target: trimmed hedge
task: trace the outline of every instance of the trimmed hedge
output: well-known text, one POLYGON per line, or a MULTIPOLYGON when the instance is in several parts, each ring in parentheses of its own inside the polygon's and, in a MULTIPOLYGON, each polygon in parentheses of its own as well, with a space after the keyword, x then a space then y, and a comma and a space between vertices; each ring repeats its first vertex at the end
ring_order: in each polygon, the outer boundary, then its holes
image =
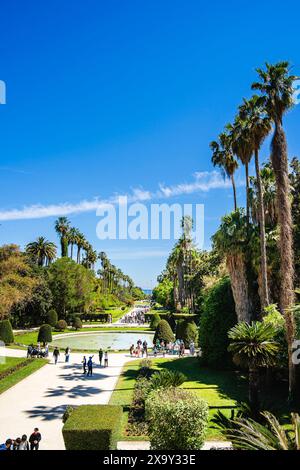
POLYGON ((47 312, 46 319, 46 323, 53 327, 55 327, 58 321, 58 317, 57 313, 55 309, 51 309, 47 312))
POLYGON ((75 409, 65 423, 62 431, 65 444, 66 450, 115 450, 117 446, 117 442, 121 425, 122 413, 122 407, 111 405, 83 405, 75 409))
POLYGON ((174 340, 174 335, 172 330, 167 320, 161 320, 158 325, 155 333, 153 343, 155 344, 157 340, 166 342, 166 343, 175 341, 174 340))
POLYGON ((42 324, 39 330, 37 342, 47 343, 51 343, 52 341, 52 329, 50 325, 46 324, 43 325, 42 324))
POLYGON ((11 324, 9 320, 4 320, 0 322, 0 340, 1 340, 7 345, 8 345, 14 342, 14 336, 11 324))
POLYGON ((192 322, 184 320, 180 320, 177 322, 176 335, 176 339, 180 339, 184 341, 185 347, 187 348, 189 347, 191 342, 193 341, 197 347, 198 342, 198 328, 196 324, 192 320, 192 322))
POLYGON ((80 318, 81 317, 75 317, 72 323, 73 329, 74 327, 77 331, 78 330, 82 328, 82 322, 80 318))
POLYGON ((55 327, 56 330, 60 331, 64 331, 68 326, 66 321, 62 319, 58 321, 55 327))
POLYGON ((155 330, 156 330, 156 329, 158 325, 161 320, 161 319, 158 313, 154 313, 151 319, 150 324, 150 329, 155 330))

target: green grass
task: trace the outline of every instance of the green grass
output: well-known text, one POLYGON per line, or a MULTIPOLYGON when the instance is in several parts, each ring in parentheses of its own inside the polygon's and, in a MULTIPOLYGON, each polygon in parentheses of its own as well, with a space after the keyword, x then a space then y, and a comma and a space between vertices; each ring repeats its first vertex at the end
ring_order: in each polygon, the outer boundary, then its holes
POLYGON ((0 380, 0 394, 7 390, 19 382, 39 369, 44 366, 48 362, 46 360, 42 359, 27 360, 23 358, 5 358, 6 360, 5 364, 0 364, 0 373, 6 371, 24 362, 24 366, 8 375, 0 380))
MULTIPOLYGON (((209 427, 206 439, 211 440, 222 440, 223 438, 219 431, 211 421, 211 420, 219 409, 230 418, 231 410, 236 408, 236 402, 246 401, 247 397, 248 385, 245 376, 239 372, 231 371, 214 370, 200 366, 198 359, 196 358, 187 357, 182 359, 159 359, 153 360, 153 368, 160 369, 178 370, 186 375, 187 380, 181 387, 192 391, 205 400, 209 406, 209 427)), ((139 361, 134 362, 130 362, 125 365, 111 398, 110 404, 118 404, 123 406, 123 414, 122 431, 124 440, 144 439, 140 437, 130 437, 126 436, 126 431, 129 409, 133 396, 133 392, 139 361)), ((271 392, 267 390, 262 398, 265 409, 268 409, 275 413, 281 423, 285 423, 288 419, 289 411, 285 395, 286 392, 282 386, 277 386, 271 392)))

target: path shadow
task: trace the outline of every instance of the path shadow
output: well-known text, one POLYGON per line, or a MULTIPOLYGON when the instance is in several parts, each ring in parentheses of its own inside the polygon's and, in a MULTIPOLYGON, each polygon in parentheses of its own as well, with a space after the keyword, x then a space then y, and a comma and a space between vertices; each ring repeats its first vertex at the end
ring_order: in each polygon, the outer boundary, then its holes
POLYGON ((80 397, 87 397, 98 394, 102 391, 99 387, 95 387, 82 385, 78 385, 71 388, 66 388, 62 386, 59 386, 55 388, 48 388, 45 394, 46 397, 57 397, 66 396, 73 399, 73 398, 80 397))
POLYGON ((29 418, 40 418, 40 420, 45 421, 49 421, 57 419, 62 419, 65 410, 67 405, 60 405, 55 407, 41 406, 37 406, 31 410, 27 410, 26 413, 27 414, 29 418))

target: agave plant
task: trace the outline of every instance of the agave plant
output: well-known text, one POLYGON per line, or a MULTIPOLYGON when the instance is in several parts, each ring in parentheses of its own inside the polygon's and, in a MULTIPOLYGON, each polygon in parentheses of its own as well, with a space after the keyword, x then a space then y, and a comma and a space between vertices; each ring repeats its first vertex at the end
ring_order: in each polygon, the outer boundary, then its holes
POLYGON ((269 412, 264 412, 260 414, 265 418, 266 423, 262 424, 250 419, 239 418, 234 420, 232 428, 229 428, 226 434, 227 438, 231 440, 233 447, 236 449, 251 450, 300 450, 300 416, 296 413, 291 413, 291 423, 292 429, 288 430, 282 427, 274 415, 269 412))

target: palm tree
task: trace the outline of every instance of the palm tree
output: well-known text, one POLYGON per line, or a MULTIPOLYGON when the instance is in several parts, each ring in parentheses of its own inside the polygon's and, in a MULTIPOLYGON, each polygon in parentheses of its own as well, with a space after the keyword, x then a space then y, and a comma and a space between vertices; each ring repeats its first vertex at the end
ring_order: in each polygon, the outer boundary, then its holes
POLYGON ((77 244, 77 240, 79 233, 78 229, 74 227, 73 227, 69 230, 68 235, 68 243, 71 247, 70 254, 70 258, 73 259, 73 246, 77 244))
POLYGON ((245 121, 238 116, 237 116, 233 124, 228 124, 226 128, 230 136, 232 149, 234 154, 240 159, 242 163, 245 167, 246 183, 246 210, 247 222, 249 226, 250 220, 250 214, 249 191, 250 184, 249 179, 249 165, 251 158, 252 154, 252 150, 249 132, 245 121))
POLYGON ((272 324, 268 323, 256 322, 249 323, 243 322, 236 325, 228 332, 228 336, 231 341, 228 350, 232 352, 234 356, 234 362, 246 365, 249 369, 249 402, 254 412, 259 410, 259 367, 267 367, 273 364, 278 349, 278 345, 273 339, 276 332, 272 324))
POLYGON ((234 199, 234 210, 237 210, 237 204, 236 187, 235 183, 234 174, 237 168, 238 168, 238 164, 233 155, 230 137, 226 132, 220 134, 219 139, 220 143, 215 141, 210 142, 210 147, 213 153, 212 158, 212 162, 214 166, 218 166, 223 171, 224 175, 230 178, 232 184, 234 199))
POLYGON ((60 239, 61 245, 61 256, 63 257, 67 257, 68 255, 68 233, 70 228, 70 224, 69 220, 65 217, 60 217, 56 220, 55 225, 55 230, 57 233, 60 239))
POLYGON ((283 126, 283 116, 293 105, 293 95, 294 91, 293 84, 297 77, 290 74, 288 62, 280 62, 274 65, 266 63, 265 69, 257 69, 260 81, 252 84, 252 88, 260 91, 264 99, 264 104, 270 119, 274 122, 275 127, 271 145, 271 160, 276 179, 277 197, 278 217, 280 232, 281 285, 280 298, 280 307, 285 316, 287 337, 289 353, 289 389, 290 399, 294 399, 296 384, 296 377, 295 366, 292 360, 293 351, 292 346, 295 335, 295 325, 293 313, 291 307, 294 302, 294 263, 293 240, 293 228, 290 197, 290 184, 289 180, 287 146, 286 138, 283 126))
MULTIPOLYGON (((240 114, 240 118, 244 120, 246 124, 247 133, 249 133, 249 137, 252 148, 254 152, 255 158, 256 177, 258 201, 259 215, 260 238, 261 260, 261 277, 262 281, 261 298, 261 304, 262 312, 269 304, 269 289, 268 284, 267 261, 266 244, 265 221, 264 200, 262 183, 260 174, 259 153, 260 148, 263 142, 271 130, 271 123, 268 115, 267 115, 261 98, 256 95, 249 100, 244 100, 243 105, 239 107, 240 114)), ((249 197, 249 187, 248 189, 248 199, 249 197)))
POLYGON ((56 257, 56 245, 52 242, 48 241, 45 237, 38 237, 36 241, 27 244, 26 249, 26 253, 40 266, 44 266, 45 262, 47 266, 56 257))
POLYGON ((78 232, 76 237, 77 253, 77 263, 80 264, 81 260, 81 249, 84 248, 86 241, 85 237, 84 236, 81 232, 78 232))
POLYGON ((234 449, 271 451, 277 450, 300 450, 300 418, 298 413, 291 413, 291 425, 288 430, 286 426, 282 427, 274 415, 268 412, 264 412, 260 414, 265 420, 267 424, 263 424, 252 419, 238 418, 233 422, 233 428, 225 430, 225 435, 232 442, 234 449))

